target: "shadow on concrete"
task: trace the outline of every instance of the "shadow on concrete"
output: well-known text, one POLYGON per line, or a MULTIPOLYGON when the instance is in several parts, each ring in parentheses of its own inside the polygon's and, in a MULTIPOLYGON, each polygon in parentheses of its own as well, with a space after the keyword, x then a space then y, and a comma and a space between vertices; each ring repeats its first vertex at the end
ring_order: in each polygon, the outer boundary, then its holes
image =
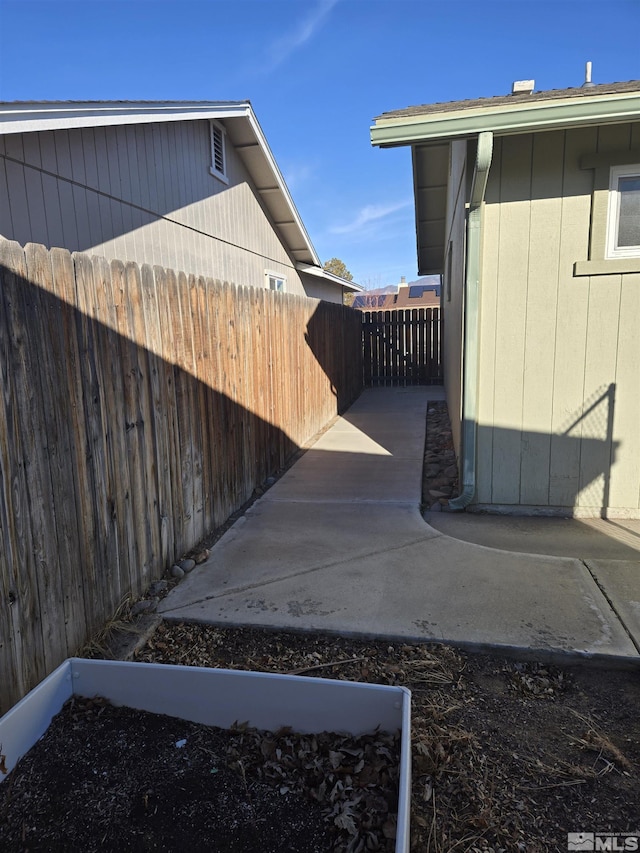
POLYGON ((522 517, 469 513, 449 513, 427 512, 423 516, 429 524, 441 533, 466 542, 513 552, 583 559, 598 559, 640 561, 640 520, 624 520, 522 517))

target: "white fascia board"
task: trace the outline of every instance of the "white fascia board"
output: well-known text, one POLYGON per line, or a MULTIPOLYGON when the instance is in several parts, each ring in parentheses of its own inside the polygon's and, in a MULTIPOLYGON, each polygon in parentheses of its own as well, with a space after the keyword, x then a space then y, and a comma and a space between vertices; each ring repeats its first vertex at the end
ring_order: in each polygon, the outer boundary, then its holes
POLYGON ((314 266, 298 263, 295 268, 302 273, 313 275, 330 283, 338 285, 346 289, 357 292, 364 292, 364 286, 342 278, 329 272, 318 266, 314 266))
POLYGON ((209 103, 173 102, 94 102, 55 103, 12 103, 0 105, 0 134, 19 133, 90 127, 204 119, 219 119, 249 116, 252 112, 250 102, 213 102, 209 103))
POLYGON ((491 131, 496 135, 506 135, 600 124, 607 124, 640 120, 640 95, 636 93, 615 96, 607 95, 591 98, 552 100, 513 105, 487 106, 433 113, 401 116, 387 119, 379 119, 370 129, 372 144, 382 146, 406 145, 423 140, 474 136, 483 131, 491 131))

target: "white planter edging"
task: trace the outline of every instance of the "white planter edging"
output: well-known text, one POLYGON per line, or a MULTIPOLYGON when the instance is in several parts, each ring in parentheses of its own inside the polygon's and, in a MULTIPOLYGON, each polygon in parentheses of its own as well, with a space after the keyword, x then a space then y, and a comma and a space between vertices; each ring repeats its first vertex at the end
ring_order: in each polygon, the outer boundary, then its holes
POLYGON ((181 718, 197 723, 228 728, 235 722, 246 721, 252 727, 274 731, 286 725, 301 733, 342 732, 360 736, 377 728, 387 732, 401 731, 401 752, 396 853, 408 853, 411 784, 410 691, 405 688, 307 677, 181 666, 69 658, 0 719, 0 743, 8 772, 46 731, 52 719, 73 694, 88 698, 101 695, 113 704, 181 718))

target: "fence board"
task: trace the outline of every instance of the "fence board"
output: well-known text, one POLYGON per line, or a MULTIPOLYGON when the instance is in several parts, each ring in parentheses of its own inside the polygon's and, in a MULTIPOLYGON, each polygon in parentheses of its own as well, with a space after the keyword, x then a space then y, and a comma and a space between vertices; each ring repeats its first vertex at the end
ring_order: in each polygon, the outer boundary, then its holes
POLYGON ((27 414, 21 407, 20 385, 28 381, 21 352, 25 344, 20 338, 21 313, 17 304, 21 276, 27 275, 24 255, 17 244, 1 241, 0 246, 0 271, 2 275, 2 310, 0 318, 0 351, 2 355, 2 416, 0 420, 0 448, 2 452, 2 499, 3 557, 5 562, 2 585, 4 612, 8 618, 0 620, 0 628, 2 639, 3 665, 0 670, 15 680, 11 684, 15 692, 24 691, 45 674, 44 648, 39 609, 37 577, 32 559, 33 549, 31 526, 27 494, 27 470, 23 443, 27 438, 22 421, 27 414))
POLYGON ((439 309, 402 309, 395 311, 378 311, 362 312, 362 342, 363 384, 367 386, 390 385, 441 384, 443 379, 441 352, 441 317, 439 309))
POLYGON ((0 238, 0 600, 6 608, 0 621, 0 710, 2 714, 65 657, 77 653, 83 642, 112 615, 124 595, 136 595, 244 503, 258 485, 284 465, 292 453, 356 398, 362 387, 361 321, 359 312, 302 297, 234 286, 158 268, 106 260, 37 246, 23 247, 0 238))

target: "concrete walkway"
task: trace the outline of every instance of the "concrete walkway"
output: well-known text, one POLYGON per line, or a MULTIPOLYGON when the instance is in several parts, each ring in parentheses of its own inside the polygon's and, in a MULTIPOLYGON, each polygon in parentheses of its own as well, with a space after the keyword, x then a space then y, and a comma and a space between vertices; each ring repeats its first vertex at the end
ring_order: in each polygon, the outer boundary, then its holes
MULTIPOLYGON (((193 620, 222 626, 260 627, 442 642, 550 658, 567 652, 624 663, 640 661, 640 553, 634 553, 634 531, 621 551, 601 541, 599 551, 585 556, 581 522, 564 522, 564 555, 518 553, 456 536, 456 519, 467 519, 467 515, 439 514, 431 526, 419 514, 427 401, 444 398, 442 388, 369 389, 215 545, 208 560, 183 579, 158 608, 165 619, 193 620)), ((508 540, 510 549, 527 538, 514 532, 508 540)))

